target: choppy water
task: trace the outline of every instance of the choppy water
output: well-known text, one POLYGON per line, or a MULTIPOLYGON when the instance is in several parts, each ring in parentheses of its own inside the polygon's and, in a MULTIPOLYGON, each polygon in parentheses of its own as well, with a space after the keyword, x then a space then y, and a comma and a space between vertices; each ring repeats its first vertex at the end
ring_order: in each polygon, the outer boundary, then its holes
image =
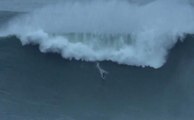
MULTIPOLYGON (((147 64, 153 67, 138 67, 127 65, 120 65, 114 62, 100 60, 98 67, 96 60, 88 60, 92 62, 63 59, 59 54, 51 53, 42 54, 39 50, 43 47, 39 47, 38 37, 31 36, 25 35, 24 39, 19 32, 17 35, 18 26, 22 24, 17 22, 14 36, 4 36, 0 38, 0 114, 1 120, 184 120, 193 120, 194 102, 194 80, 193 82, 194 74, 194 47, 193 35, 186 35, 183 42, 178 41, 172 49, 168 49, 169 52, 166 63, 158 69, 154 69, 152 64, 147 64), (33 45, 22 46, 20 42, 23 39, 24 41, 29 40, 37 44, 33 45), (100 73, 99 68, 108 72, 103 80, 100 73)), ((76 44, 79 38, 82 44, 92 45, 90 38, 100 39, 101 41, 91 46, 100 52, 99 45, 103 45, 102 49, 109 48, 114 45, 113 53, 125 45, 130 45, 131 41, 124 35, 122 35, 124 41, 120 45, 116 40, 120 34, 107 35, 97 34, 80 34, 75 35, 70 33, 61 35, 66 36, 72 45, 76 44), (116 42, 111 43, 112 39, 116 42)), ((23 21, 23 15, 29 14, 25 12, 8 12, 0 11, 1 32, 6 33, 7 22, 10 20, 23 21), (22 16, 22 19, 18 18, 18 16, 22 16)), ((49 33, 52 37, 60 34, 57 33, 49 33)), ((61 52, 61 46, 54 51, 61 52)), ((52 45, 50 41, 51 49, 48 51, 53 51, 52 45)), ((78 49, 81 55, 82 50, 78 49)), ((184 26, 188 24, 181 24, 184 26)), ((85 60, 87 56, 83 58, 85 60)))

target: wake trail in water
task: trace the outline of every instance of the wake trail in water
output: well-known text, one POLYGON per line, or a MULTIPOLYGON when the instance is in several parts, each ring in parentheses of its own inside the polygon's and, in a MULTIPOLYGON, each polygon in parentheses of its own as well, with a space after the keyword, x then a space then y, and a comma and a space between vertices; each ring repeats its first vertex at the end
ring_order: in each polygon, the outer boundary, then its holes
POLYGON ((99 62, 96 63, 96 68, 98 69, 102 79, 105 80, 106 76, 107 73, 108 75, 108 72, 101 67, 99 62))
POLYGON ((35 10, 22 16, 16 18, 7 24, 7 26, 0 29, 0 35, 5 36, 16 35, 21 41, 23 45, 30 44, 39 44, 41 52, 53 52, 60 53, 64 58, 88 61, 112 61, 121 64, 140 66, 149 66, 155 68, 161 67, 165 62, 169 51, 179 39, 182 40, 186 34, 194 34, 194 8, 188 1, 178 0, 158 0, 152 1, 146 4, 138 4, 125 1, 109 0, 111 1, 103 1, 81 2, 77 1, 71 2, 65 2, 58 4, 46 6, 40 9, 35 10))

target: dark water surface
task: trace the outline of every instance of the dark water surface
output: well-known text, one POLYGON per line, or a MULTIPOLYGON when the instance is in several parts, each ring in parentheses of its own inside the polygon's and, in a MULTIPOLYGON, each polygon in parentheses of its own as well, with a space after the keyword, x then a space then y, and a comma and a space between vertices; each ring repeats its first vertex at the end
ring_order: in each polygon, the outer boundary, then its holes
POLYGON ((166 64, 161 69, 142 68, 120 65, 110 62, 100 62, 101 66, 109 72, 105 80, 102 80, 96 67, 96 63, 90 63, 71 60, 71 61, 63 59, 59 55, 50 53, 48 54, 43 54, 39 52, 38 47, 34 46, 22 46, 17 38, 13 37, 5 38, 1 38, 0 43, 0 116, 1 120, 193 120, 194 116, 193 112, 194 110, 194 50, 194 41, 192 36, 188 36, 184 43, 178 43, 175 48, 173 48, 166 64))
MULTIPOLYGON (((109 72, 105 80, 101 79, 98 69, 96 67, 96 63, 95 63, 61 59, 60 55, 51 53, 45 54, 40 53, 37 46, 22 46, 18 39, 14 37, 0 38, 0 120, 193 120, 194 118, 194 46, 194 36, 188 36, 183 43, 178 43, 171 51, 166 64, 161 69, 144 68, 120 65, 110 62, 100 62, 101 67, 109 72)), ((15 15, 15 13, 7 12, 0 12, 0 21, 1 25, 15 15)))

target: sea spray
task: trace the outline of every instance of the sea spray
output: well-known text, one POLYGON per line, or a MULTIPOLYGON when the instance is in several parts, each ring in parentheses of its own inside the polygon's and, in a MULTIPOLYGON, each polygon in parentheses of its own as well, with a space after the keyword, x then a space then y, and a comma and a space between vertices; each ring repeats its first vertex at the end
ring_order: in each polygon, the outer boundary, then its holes
POLYGON ((152 1, 146 4, 137 4, 124 1, 119 1, 116 0, 112 1, 107 1, 77 2, 66 2, 53 5, 49 5, 14 19, 8 23, 7 28, 1 29, 0 36, 16 35, 21 41, 23 45, 28 44, 39 44, 41 52, 56 52, 61 54, 63 58, 90 61, 101 61, 106 60, 116 62, 120 64, 123 64, 139 66, 149 66, 155 68, 159 68, 165 63, 168 52, 178 40, 178 38, 184 37, 185 34, 190 34, 194 33, 194 9, 189 2, 184 2, 181 0, 170 0, 172 1, 162 0, 152 1))

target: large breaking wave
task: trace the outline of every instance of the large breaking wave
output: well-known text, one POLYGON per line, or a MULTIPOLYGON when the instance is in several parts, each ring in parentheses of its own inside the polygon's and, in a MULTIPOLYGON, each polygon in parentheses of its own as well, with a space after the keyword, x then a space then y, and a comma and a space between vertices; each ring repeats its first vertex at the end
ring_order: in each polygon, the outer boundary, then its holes
POLYGON ((3 36, 16 35, 21 41, 23 45, 29 44, 31 43, 39 45, 42 52, 56 52, 61 54, 63 58, 90 61, 101 61, 106 60, 128 65, 143 66, 149 66, 155 68, 159 68, 165 63, 168 52, 178 40, 182 40, 185 34, 190 34, 194 33, 194 8, 188 1, 176 0, 158 0, 143 4, 131 3, 127 1, 118 1, 97 1, 87 2, 89 1, 81 2, 65 2, 46 6, 42 8, 18 17, 10 21, 6 27, 1 28, 0 34, 3 36))

